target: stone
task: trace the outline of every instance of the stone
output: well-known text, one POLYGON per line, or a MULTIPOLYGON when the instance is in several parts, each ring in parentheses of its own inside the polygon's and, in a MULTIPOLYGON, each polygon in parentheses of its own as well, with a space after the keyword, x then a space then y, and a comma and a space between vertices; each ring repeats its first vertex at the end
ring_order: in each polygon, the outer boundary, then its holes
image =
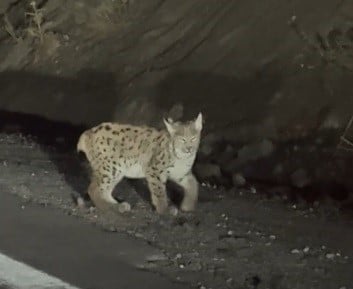
POLYGON ((254 160, 270 155, 274 150, 274 146, 272 142, 266 139, 265 139, 259 143, 257 143, 245 146, 241 148, 238 152, 238 160, 242 162, 243 163, 250 160, 254 160))
POLYGON ((302 188, 310 184, 311 181, 309 177, 308 176, 307 171, 303 169, 298 169, 290 176, 292 184, 296 187, 298 188, 302 188))
POLYGON ((246 180, 242 174, 240 173, 235 173, 232 177, 233 185, 239 187, 244 186, 246 184, 246 180))
POLYGON ((183 116, 184 112, 184 108, 182 104, 181 103, 177 103, 172 106, 168 113, 168 117, 175 121, 176 121, 180 120, 183 116))
POLYGON ((191 271, 200 271, 202 270, 202 266, 200 262, 193 262, 187 266, 187 269, 191 271))
POLYGON ((160 252, 158 253, 157 253, 147 256, 146 259, 147 262, 156 262, 168 260, 168 258, 164 253, 160 252))
POLYGON ((217 178, 221 178, 222 176, 221 170, 219 165, 210 163, 198 163, 200 164, 196 164, 194 168, 195 172, 195 173, 200 179, 217 178))

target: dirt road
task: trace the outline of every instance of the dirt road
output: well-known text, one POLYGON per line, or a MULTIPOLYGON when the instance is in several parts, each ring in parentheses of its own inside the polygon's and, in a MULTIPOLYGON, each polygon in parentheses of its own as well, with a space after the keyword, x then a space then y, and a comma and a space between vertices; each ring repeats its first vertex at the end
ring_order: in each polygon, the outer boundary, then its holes
POLYGON ((152 211, 148 201, 138 195, 144 196, 144 186, 133 188, 127 182, 118 187, 118 193, 132 204, 132 213, 124 215, 102 215, 94 210, 78 211, 70 196, 85 189, 87 181, 81 166, 72 149, 62 149, 59 138, 56 146, 39 144, 27 137, 15 135, 0 135, 0 177, 1 192, 0 225, 1 229, 0 251, 83 288, 113 288, 118 282, 124 288, 149 284, 155 288, 178 288, 176 283, 185 288, 286 288, 290 289, 325 288, 351 288, 353 281, 352 273, 353 243, 352 219, 335 212, 334 208, 312 208, 303 204, 294 204, 287 201, 264 198, 260 191, 235 190, 231 191, 202 187, 199 209, 193 214, 181 214, 177 217, 159 217, 152 211))

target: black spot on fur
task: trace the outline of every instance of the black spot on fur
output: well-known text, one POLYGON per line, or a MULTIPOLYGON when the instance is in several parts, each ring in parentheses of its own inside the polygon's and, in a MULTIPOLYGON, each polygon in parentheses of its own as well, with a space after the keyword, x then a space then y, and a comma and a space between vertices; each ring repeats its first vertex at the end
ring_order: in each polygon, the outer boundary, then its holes
POLYGON ((110 129, 111 131, 111 127, 109 125, 105 125, 105 130, 109 131, 110 129))

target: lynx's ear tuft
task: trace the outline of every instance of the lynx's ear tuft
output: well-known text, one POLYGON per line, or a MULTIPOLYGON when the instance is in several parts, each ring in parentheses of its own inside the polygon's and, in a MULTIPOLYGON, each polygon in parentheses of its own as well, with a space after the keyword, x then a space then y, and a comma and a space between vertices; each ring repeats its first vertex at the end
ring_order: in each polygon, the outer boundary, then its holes
POLYGON ((174 135, 175 131, 175 128, 173 124, 173 120, 170 118, 166 119, 164 118, 163 120, 168 132, 169 132, 170 135, 174 135))
POLYGON ((202 113, 200 112, 197 117, 194 124, 195 124, 195 126, 196 130, 201 131, 202 129, 203 123, 202 125, 203 120, 202 113))

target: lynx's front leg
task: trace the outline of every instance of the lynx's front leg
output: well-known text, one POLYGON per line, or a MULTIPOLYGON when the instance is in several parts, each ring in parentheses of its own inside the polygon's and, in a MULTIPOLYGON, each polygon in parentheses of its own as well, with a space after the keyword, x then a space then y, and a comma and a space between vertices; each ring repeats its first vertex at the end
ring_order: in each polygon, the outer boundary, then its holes
POLYGON ((187 175, 181 179, 177 180, 175 180, 177 184, 179 184, 184 190, 184 197, 181 204, 181 210, 186 211, 193 211, 195 208, 198 198, 199 185, 197 180, 194 175, 190 172, 187 175))
POLYGON ((146 174, 146 178, 151 195, 152 204, 155 206, 156 210, 159 214, 162 214, 166 212, 168 208, 168 202, 166 190, 166 181, 167 179, 165 175, 166 174, 158 175, 158 170, 150 169, 146 174))

